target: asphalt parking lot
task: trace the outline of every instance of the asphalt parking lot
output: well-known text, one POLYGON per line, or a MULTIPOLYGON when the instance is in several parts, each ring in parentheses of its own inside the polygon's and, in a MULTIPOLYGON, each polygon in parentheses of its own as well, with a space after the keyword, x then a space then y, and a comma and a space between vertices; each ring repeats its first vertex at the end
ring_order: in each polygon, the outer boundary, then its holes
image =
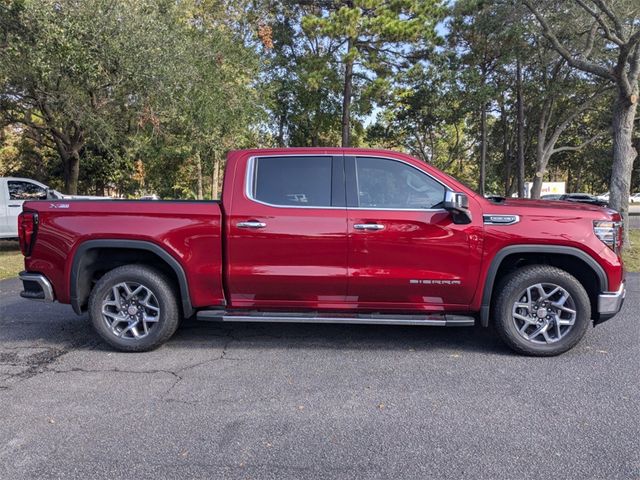
POLYGON ((519 357, 509 352, 489 331, 478 328, 398 327, 373 326, 221 324, 185 322, 174 339, 158 351, 142 354, 115 353, 97 340, 85 317, 76 317, 68 306, 20 300, 17 280, 0 281, 0 401, 2 405, 0 437, 0 479, 75 478, 365 479, 448 478, 525 479, 543 478, 620 479, 640 478, 640 275, 630 275, 627 301, 620 316, 592 330, 578 347, 561 357, 545 359, 519 357))

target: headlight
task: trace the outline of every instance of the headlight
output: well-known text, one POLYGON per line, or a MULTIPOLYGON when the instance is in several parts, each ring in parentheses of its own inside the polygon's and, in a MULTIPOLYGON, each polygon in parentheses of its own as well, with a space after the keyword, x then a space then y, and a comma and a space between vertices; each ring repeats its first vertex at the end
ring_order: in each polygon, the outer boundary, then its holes
POLYGON ((594 221, 594 232, 597 237, 617 254, 621 251, 623 236, 623 226, 622 222, 604 221, 594 221))

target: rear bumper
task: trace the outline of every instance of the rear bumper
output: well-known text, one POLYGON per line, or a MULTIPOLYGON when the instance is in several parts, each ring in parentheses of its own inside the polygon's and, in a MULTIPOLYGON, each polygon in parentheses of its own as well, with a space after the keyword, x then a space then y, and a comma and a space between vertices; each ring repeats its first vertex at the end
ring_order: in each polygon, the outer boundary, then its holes
POLYGON ((48 279, 43 275, 38 273, 23 272, 18 275, 23 284, 23 291, 19 293, 21 297, 29 299, 50 302, 56 301, 52 286, 48 279))
POLYGON ((617 292, 604 292, 598 296, 598 321, 595 323, 600 323, 613 317, 619 312, 623 305, 626 293, 625 285, 623 282, 617 292))

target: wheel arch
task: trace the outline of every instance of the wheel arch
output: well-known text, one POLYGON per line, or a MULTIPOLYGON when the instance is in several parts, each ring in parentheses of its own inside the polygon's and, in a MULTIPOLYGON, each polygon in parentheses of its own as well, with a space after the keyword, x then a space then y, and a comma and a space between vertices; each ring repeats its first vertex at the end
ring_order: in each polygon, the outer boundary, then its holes
POLYGON ((608 278, 603 268, 595 259, 585 252, 575 247, 552 245, 515 245, 505 247, 498 251, 492 260, 485 279, 480 314, 480 321, 483 326, 488 326, 490 317, 495 286, 498 279, 503 275, 526 264, 547 264, 559 267, 576 277, 586 289, 592 303, 592 312, 597 312, 597 296, 599 292, 608 291, 608 278))
POLYGON ((92 287, 92 283, 96 274, 100 275, 121 265, 137 263, 150 265, 166 273, 175 283, 178 288, 182 310, 185 317, 191 317, 195 311, 192 305, 189 292, 188 281, 184 270, 178 261, 163 248, 152 242, 139 240, 99 239, 85 241, 78 246, 73 257, 70 275, 70 302, 76 314, 81 314, 85 309, 92 287))

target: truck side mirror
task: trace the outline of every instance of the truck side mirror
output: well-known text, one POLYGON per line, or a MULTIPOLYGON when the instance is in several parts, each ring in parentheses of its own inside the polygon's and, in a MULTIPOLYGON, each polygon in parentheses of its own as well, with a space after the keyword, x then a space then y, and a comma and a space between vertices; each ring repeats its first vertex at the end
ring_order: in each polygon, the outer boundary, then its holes
POLYGON ((444 204, 444 208, 450 212, 453 222, 457 224, 466 224, 470 223, 472 219, 471 214, 469 211, 469 203, 467 195, 463 193, 447 190, 445 194, 444 204))
POLYGON ((46 190, 47 200, 58 200, 63 198, 63 196, 56 190, 49 187, 47 187, 46 190))

